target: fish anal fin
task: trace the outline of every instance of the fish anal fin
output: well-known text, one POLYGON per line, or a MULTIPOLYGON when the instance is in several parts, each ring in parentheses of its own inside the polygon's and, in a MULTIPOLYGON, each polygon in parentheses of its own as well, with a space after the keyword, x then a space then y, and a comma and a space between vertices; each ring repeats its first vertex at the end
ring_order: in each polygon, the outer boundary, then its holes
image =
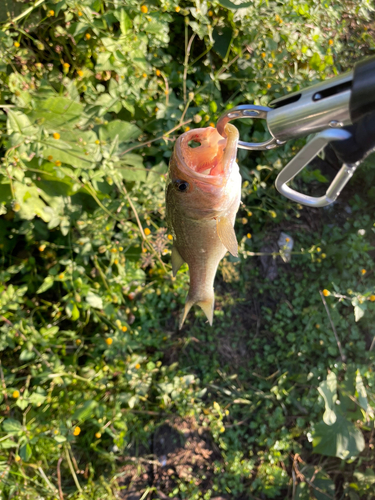
POLYGON ((179 252, 175 246, 173 246, 172 251, 171 257, 172 267, 173 276, 175 277, 178 271, 185 261, 184 261, 179 252))
POLYGON ((212 296, 204 300, 197 301, 192 300, 188 297, 183 311, 180 320, 179 325, 179 329, 181 329, 183 325, 188 313, 193 305, 198 305, 202 309, 205 314, 211 327, 213 322, 214 304, 214 295, 212 292, 212 296))
POLYGON ((238 244, 237 240, 233 226, 231 222, 227 216, 224 216, 216 219, 217 225, 217 233, 222 243, 233 256, 238 257, 238 244))

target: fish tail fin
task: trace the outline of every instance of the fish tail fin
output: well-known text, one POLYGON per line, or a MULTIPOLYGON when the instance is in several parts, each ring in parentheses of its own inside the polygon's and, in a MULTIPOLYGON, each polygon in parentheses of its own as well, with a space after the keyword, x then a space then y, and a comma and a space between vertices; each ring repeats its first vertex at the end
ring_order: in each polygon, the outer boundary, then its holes
POLYGON ((214 298, 214 294, 212 291, 212 295, 203 300, 192 299, 188 297, 183 311, 181 316, 179 325, 179 329, 181 329, 188 314, 191 308, 194 304, 198 305, 202 309, 206 316, 211 327, 213 321, 214 303, 215 299, 214 298))

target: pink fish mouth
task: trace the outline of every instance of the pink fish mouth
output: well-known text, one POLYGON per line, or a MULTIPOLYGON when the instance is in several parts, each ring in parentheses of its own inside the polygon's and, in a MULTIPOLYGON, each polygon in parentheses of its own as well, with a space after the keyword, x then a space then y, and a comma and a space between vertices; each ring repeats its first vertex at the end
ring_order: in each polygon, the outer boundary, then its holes
POLYGON ((229 176, 232 166, 236 162, 237 146, 239 135, 237 130, 232 124, 227 124, 226 128, 227 138, 222 137, 214 127, 194 129, 183 134, 178 140, 176 146, 176 151, 181 160, 183 165, 188 169, 187 173, 196 177, 201 181, 211 182, 216 184, 221 178, 221 181, 229 176), (188 144, 193 141, 200 144, 196 147, 192 147, 188 144))

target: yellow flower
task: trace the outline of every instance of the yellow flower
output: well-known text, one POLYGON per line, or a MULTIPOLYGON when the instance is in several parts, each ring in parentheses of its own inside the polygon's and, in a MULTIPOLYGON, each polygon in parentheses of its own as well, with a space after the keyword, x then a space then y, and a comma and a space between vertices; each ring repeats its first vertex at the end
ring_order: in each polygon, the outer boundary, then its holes
POLYGON ((62 161, 57 160, 56 162, 55 160, 55 165, 59 167, 59 165, 60 167, 62 163, 60 162, 62 161))
POLYGON ((173 240, 173 236, 171 234, 167 234, 169 235, 167 236, 169 240, 173 241, 171 240, 173 240))
POLYGON ((138 370, 141 366, 138 362, 135 366, 136 369, 138 370))
POLYGON ((77 425, 74 429, 73 434, 74 436, 78 436, 80 434, 81 430, 82 429, 78 426, 77 425))
POLYGON ((55 13, 54 10, 49 10, 48 13, 48 17, 53 17, 55 13))
POLYGON ((111 251, 111 253, 117 253, 117 249, 116 248, 112 248, 111 251))
POLYGON ((177 7, 176 5, 175 10, 177 13, 180 11, 180 7, 178 6, 177 7))
POLYGON ((125 326, 121 326, 123 327, 121 328, 123 332, 126 332, 128 328, 124 325, 125 326))
POLYGON ((213 15, 213 11, 211 10, 209 11, 208 12, 208 16, 212 17, 213 15))
POLYGON ((209 127, 215 128, 215 124, 212 122, 210 122, 209 125, 209 127))
POLYGON ((95 140, 95 144, 100 145, 100 140, 95 140))
POLYGON ((224 433, 225 432, 225 428, 223 425, 220 429, 220 433, 224 433))
POLYGON ((261 55, 262 58, 265 58, 266 57, 266 53, 264 52, 262 52, 261 55))
POLYGON ((105 339, 106 344, 109 346, 113 343, 113 339, 109 337, 105 339))
POLYGON ((333 45, 334 43, 334 42, 331 38, 328 43, 330 44, 328 45, 333 45))
POLYGON ((63 278, 64 280, 64 273, 60 273, 58 276, 58 278, 62 280, 63 278))
POLYGON ((47 245, 43 244, 39 246, 39 251, 42 252, 45 250, 46 246, 47 245))
POLYGON ((117 260, 119 259, 115 259, 114 262, 115 265, 117 265, 119 261, 117 260))
POLYGON ((273 67, 273 63, 269 62, 271 63, 268 63, 268 67, 271 68, 273 67))
POLYGON ((17 49, 18 48, 20 47, 20 43, 16 41, 15 43, 14 41, 14 45, 17 49))
POLYGON ((321 258, 324 259, 326 258, 326 254, 324 253, 322 253, 321 258))
POLYGON ((329 296, 330 295, 330 291, 326 289, 324 289, 323 292, 322 292, 325 297, 329 296))
POLYGON ((82 342, 81 339, 76 339, 76 341, 75 341, 77 346, 81 345, 82 342))
POLYGON ((375 300, 375 295, 371 295, 369 298, 370 301, 374 302, 375 300))
POLYGON ((21 457, 18 455, 15 456, 15 461, 18 462, 21 460, 21 457))
POLYGON ((167 336, 164 336, 162 340, 165 341, 167 340, 167 336))
POLYGON ((78 11, 78 16, 82 16, 84 14, 80 11, 78 11))
POLYGON ((12 395, 12 397, 16 399, 19 398, 20 394, 21 393, 17 390, 15 390, 12 395))
POLYGON ((245 218, 242 218, 241 222, 243 222, 241 223, 245 225, 246 223, 247 225, 248 219, 244 217, 245 218))
POLYGON ((273 86, 269 83, 267 85, 268 90, 269 89, 273 86))
POLYGON ((63 63, 64 70, 65 69, 69 69, 70 65, 69 63, 63 63))
POLYGON ((148 7, 144 5, 142 5, 141 8, 141 12, 145 14, 148 12, 148 7))
POLYGON ((188 132, 190 129, 189 125, 188 127, 187 125, 184 129, 185 132, 188 132))
POLYGON ((247 214, 248 217, 251 217, 253 215, 251 211, 248 211, 247 214))
POLYGON ((159 110, 159 108, 157 107, 155 107, 154 111, 156 114, 159 110))
POLYGON ((367 270, 366 272, 366 269, 362 269, 361 272, 362 275, 366 274, 367 270))
POLYGON ((158 68, 156 71, 156 76, 160 76, 161 74, 161 72, 158 68))
POLYGON ((86 40, 89 40, 91 37, 92 36, 88 33, 86 33, 85 36, 86 40))
POLYGON ((102 438, 101 437, 101 433, 100 432, 96 432, 98 433, 95 433, 95 437, 98 439, 102 438))
POLYGON ((83 77, 83 73, 84 74, 82 70, 78 70, 77 72, 78 76, 83 77))
POLYGON ((49 155, 47 158, 47 160, 52 161, 53 160, 53 156, 49 155))
POLYGON ((56 133, 53 134, 53 138, 57 140, 61 139, 60 138, 60 134, 56 132, 56 133))
POLYGON ((320 324, 316 324, 315 326, 318 330, 320 328, 320 324))
POLYGON ((250 239, 251 239, 252 236, 251 233, 247 233, 247 238, 250 239))
POLYGON ((149 228, 145 228, 144 232, 146 236, 150 235, 151 233, 150 229, 149 228))
POLYGON ((272 210, 268 213, 272 216, 270 217, 276 218, 277 217, 277 213, 274 211, 272 210))
POLYGON ((20 204, 17 202, 15 202, 12 207, 12 208, 14 212, 18 212, 21 208, 20 204))
POLYGON ((290 240, 290 238, 288 237, 284 240, 287 242, 291 241, 290 240))
POLYGON ((147 78, 147 73, 144 73, 142 74, 143 78, 147 78))
POLYGON ((317 247, 316 250, 318 253, 321 252, 321 248, 319 247, 317 247))

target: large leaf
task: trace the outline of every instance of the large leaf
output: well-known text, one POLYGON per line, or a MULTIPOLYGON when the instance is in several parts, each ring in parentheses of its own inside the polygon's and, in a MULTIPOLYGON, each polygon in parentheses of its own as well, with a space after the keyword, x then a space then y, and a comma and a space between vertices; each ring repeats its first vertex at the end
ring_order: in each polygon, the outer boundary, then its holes
POLYGON ((219 0, 219 4, 228 9, 235 10, 236 10, 249 7, 253 5, 253 2, 246 2, 236 5, 238 4, 235 4, 229 0, 219 0))
POLYGON ((9 418, 9 419, 4 420, 2 424, 3 429, 6 433, 10 433, 12 434, 22 432, 22 426, 20 422, 14 419, 9 418))
POLYGON ((58 129, 63 126, 72 126, 81 118, 83 110, 83 105, 80 103, 67 98, 58 96, 48 98, 42 101, 37 101, 37 109, 29 116, 33 119, 38 119, 41 124, 47 128, 58 129))
POLYGON ((319 423, 315 428, 315 431, 313 435, 313 442, 314 452, 328 456, 337 457, 343 459, 349 459, 356 456, 363 451, 365 444, 364 438, 360 430, 356 428, 354 424, 338 413, 335 423, 331 425, 328 425, 323 422, 319 423))
POLYGON ((127 122, 119 120, 114 120, 104 126, 100 126, 99 133, 100 139, 104 141, 113 141, 118 135, 118 140, 121 144, 121 142, 128 142, 137 138, 138 138, 142 131, 136 126, 127 122))
POLYGON ((90 291, 89 291, 86 297, 86 301, 90 306, 94 308, 101 309, 103 308, 103 302, 101 297, 100 297, 96 294, 90 291))
POLYGON ((98 402, 94 400, 89 400, 84 403, 84 405, 76 410, 73 416, 73 420, 77 420, 82 421, 86 420, 90 417, 91 417, 95 409, 98 405, 98 402))

